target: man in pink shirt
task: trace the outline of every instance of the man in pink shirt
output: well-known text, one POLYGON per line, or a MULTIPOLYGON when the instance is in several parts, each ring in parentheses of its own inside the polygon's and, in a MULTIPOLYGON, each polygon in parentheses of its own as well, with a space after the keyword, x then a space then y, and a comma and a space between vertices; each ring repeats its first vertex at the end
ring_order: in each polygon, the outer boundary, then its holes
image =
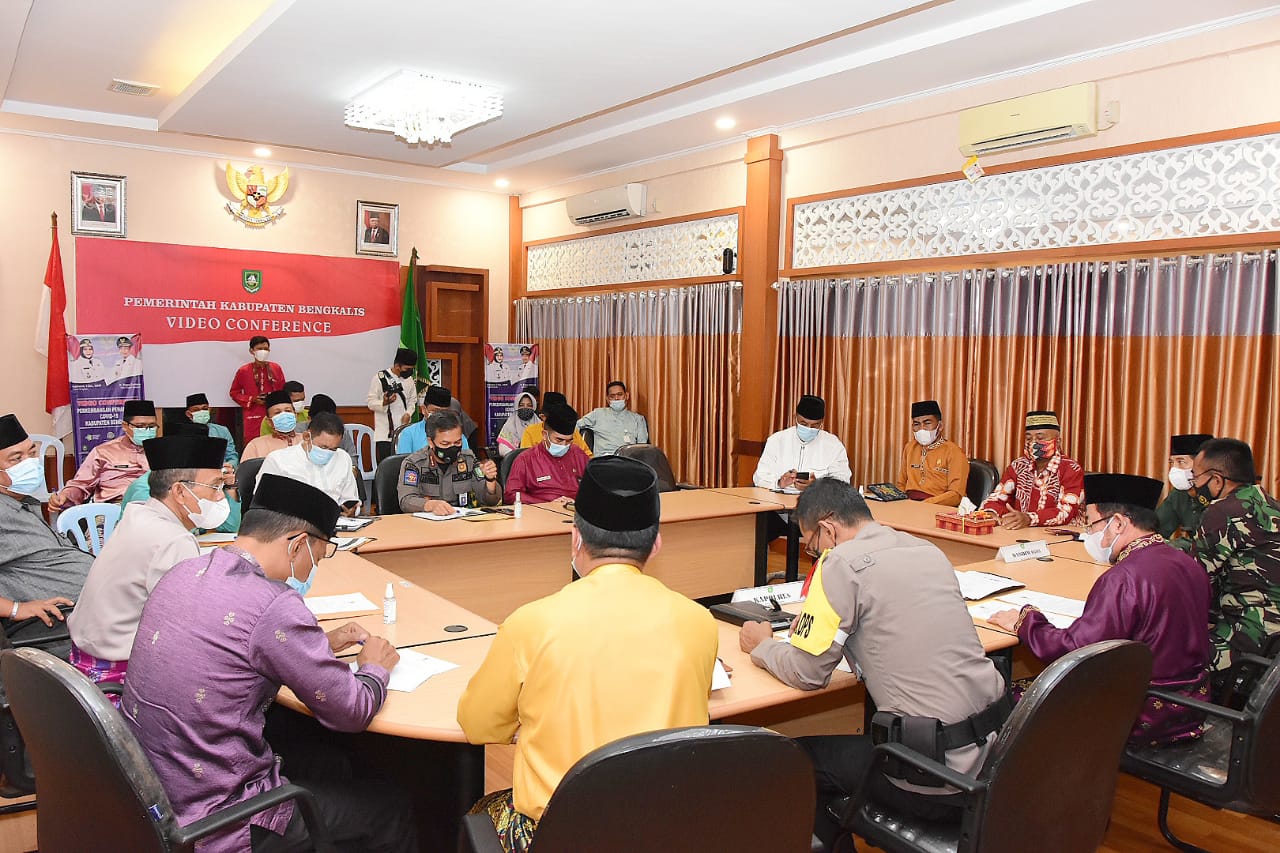
POLYGON ((589 459, 586 453, 572 443, 578 417, 577 412, 569 405, 550 405, 545 408, 544 438, 541 442, 521 453, 513 462, 505 487, 505 502, 512 503, 519 492, 523 503, 542 503, 560 499, 572 500, 576 497, 579 484, 589 459))
POLYGON ((87 502, 102 502, 119 503, 129 485, 150 469, 142 446, 146 440, 156 437, 157 423, 155 405, 149 400, 135 400, 126 402, 123 413, 123 431, 121 435, 92 449, 73 477, 60 492, 50 496, 49 504, 50 510, 57 511, 87 502))

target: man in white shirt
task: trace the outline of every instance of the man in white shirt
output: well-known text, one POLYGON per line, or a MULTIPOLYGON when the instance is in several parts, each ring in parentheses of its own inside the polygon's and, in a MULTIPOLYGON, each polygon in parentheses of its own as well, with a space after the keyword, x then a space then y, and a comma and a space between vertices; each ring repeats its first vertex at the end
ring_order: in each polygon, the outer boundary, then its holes
POLYGON ((374 437, 376 458, 380 461, 392 453, 391 435, 397 429, 410 423, 418 398, 417 388, 414 376, 418 358, 414 351, 402 347, 397 349, 392 367, 381 371, 372 378, 367 397, 367 406, 374 414, 374 437))
MULTIPOLYGON (((772 434, 767 440, 753 477, 754 486, 775 490, 804 490, 817 479, 829 477, 848 483, 852 480, 846 448, 837 437, 822 429, 825 416, 825 401, 816 395, 802 395, 796 409, 796 422, 794 426, 772 434)), ((784 516, 776 514, 768 520, 770 540, 787 531, 784 516)))
POLYGON ((259 474, 276 474, 308 484, 324 492, 341 506, 344 515, 354 516, 361 505, 350 455, 339 448, 346 430, 342 421, 336 414, 322 412, 313 416, 309 430, 303 434, 301 441, 289 447, 273 451, 266 457, 259 474))
POLYGON ((607 407, 596 408, 580 419, 577 424, 577 430, 591 429, 594 433, 593 456, 611 456, 623 445, 649 442, 648 425, 644 417, 629 409, 629 391, 623 381, 613 380, 606 387, 607 407))
POLYGON ((198 545, 190 530, 194 528, 215 529, 226 520, 230 507, 223 492, 225 440, 206 436, 174 435, 147 440, 143 446, 151 470, 148 478, 152 497, 129 505, 115 530, 91 566, 78 605, 68 618, 71 640, 70 662, 93 681, 122 683, 142 610, 150 592, 173 565, 199 555, 198 545))

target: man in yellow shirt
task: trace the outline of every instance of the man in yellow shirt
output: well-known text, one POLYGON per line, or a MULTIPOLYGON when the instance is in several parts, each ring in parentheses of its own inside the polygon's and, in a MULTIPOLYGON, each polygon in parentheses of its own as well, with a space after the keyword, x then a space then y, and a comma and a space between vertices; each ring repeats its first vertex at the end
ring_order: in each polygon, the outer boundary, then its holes
POLYGON ((966 493, 969 469, 968 459, 964 451, 953 442, 942 437, 943 427, 941 409, 936 400, 914 402, 911 407, 911 425, 914 438, 904 447, 902 465, 896 480, 897 487, 905 492, 911 499, 944 506, 957 506, 966 493))
POLYGON ((487 795, 471 811, 489 814, 506 851, 525 851, 553 792, 566 772, 588 752, 622 737, 654 730, 707 724, 711 678, 718 649, 718 629, 707 610, 642 573, 643 565, 660 549, 657 479, 651 468, 636 460, 610 455, 589 462, 577 494, 570 562, 580 579, 552 595, 519 608, 501 626, 487 656, 460 699, 457 720, 472 744, 507 743, 519 732, 511 789, 487 795))
MULTIPOLYGON (((545 435, 545 413, 548 408, 554 405, 568 405, 564 394, 550 390, 544 395, 542 407, 539 412, 543 419, 533 422, 524 430, 520 444, 521 450, 535 447, 542 443, 545 435)), ((578 447, 590 457, 594 454, 579 430, 575 427, 572 437, 574 445, 578 447)))

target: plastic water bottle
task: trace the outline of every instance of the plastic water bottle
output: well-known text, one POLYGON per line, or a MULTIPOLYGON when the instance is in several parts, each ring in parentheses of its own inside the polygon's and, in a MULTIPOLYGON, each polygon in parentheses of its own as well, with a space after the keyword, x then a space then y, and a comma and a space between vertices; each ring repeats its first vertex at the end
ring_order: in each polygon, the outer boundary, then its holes
POLYGON ((397 604, 394 587, 392 583, 388 582, 385 589, 383 601, 383 624, 395 624, 397 620, 397 604))
POLYGON ((515 496, 513 507, 513 516, 516 520, 522 518, 522 504, 521 493, 517 492, 515 496))

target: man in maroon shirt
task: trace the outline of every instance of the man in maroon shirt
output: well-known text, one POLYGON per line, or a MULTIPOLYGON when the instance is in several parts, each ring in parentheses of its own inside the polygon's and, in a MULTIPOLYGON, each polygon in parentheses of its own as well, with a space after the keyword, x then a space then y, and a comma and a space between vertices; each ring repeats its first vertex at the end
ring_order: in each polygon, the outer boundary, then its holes
POLYGON ((570 500, 576 497, 580 481, 589 459, 586 453, 572 443, 578 417, 577 411, 567 405, 552 405, 545 408, 544 436, 542 442, 520 453, 514 461, 508 476, 504 493, 506 503, 513 503, 519 493, 523 503, 543 503, 561 499, 570 500))

